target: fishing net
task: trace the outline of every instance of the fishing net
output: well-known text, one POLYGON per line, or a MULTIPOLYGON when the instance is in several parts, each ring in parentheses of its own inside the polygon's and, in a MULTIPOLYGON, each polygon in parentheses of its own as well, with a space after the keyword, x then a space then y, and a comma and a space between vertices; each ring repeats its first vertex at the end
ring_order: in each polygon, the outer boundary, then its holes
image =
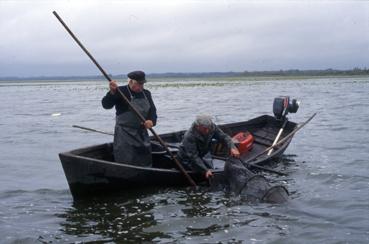
POLYGON ((228 159, 225 166, 224 171, 228 184, 226 189, 231 195, 236 196, 240 196, 244 200, 250 202, 259 202, 278 203, 282 203, 288 201, 288 192, 286 188, 279 185, 275 186, 271 186, 266 178, 263 176, 252 172, 245 167, 240 160, 228 159))

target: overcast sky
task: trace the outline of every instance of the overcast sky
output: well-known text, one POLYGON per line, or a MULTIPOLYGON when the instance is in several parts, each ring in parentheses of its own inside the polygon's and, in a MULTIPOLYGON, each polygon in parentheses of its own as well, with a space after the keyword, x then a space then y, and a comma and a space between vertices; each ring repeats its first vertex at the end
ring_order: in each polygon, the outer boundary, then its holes
POLYGON ((57 11, 74 33, 109 74, 124 74, 132 70, 140 69, 150 73, 173 72, 251 71, 258 70, 301 69, 333 69, 369 68, 369 1, 195 1, 66 1, 14 1, 0 0, 0 77, 8 76, 95 75, 100 73, 69 35, 53 15, 52 11, 57 11))

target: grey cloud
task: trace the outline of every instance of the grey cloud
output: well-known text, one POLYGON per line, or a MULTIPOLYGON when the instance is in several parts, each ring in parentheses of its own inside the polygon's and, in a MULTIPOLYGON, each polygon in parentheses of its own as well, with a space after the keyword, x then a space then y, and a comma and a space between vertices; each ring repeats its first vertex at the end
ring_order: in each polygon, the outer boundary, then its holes
POLYGON ((157 2, 141 1, 137 3, 122 1, 98 1, 86 3, 82 1, 42 1, 29 3, 0 1, 0 76, 17 75, 57 75, 61 73, 79 75, 90 74, 97 71, 51 13, 55 9, 95 57, 111 73, 120 74, 139 67, 150 72, 175 72, 232 71, 300 68, 341 68, 368 67, 369 41, 369 7, 367 3, 357 1, 327 2, 262 1, 264 2, 219 1, 185 2, 187 1, 157 2))

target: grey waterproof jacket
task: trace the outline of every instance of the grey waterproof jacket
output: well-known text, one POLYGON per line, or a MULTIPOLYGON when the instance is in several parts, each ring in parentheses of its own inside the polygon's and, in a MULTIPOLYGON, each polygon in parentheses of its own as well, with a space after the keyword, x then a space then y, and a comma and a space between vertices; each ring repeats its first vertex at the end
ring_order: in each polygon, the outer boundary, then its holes
POLYGON ((225 143, 229 149, 236 147, 232 141, 231 137, 224 133, 217 125, 213 124, 210 130, 209 134, 205 135, 200 134, 196 128, 196 124, 192 124, 191 128, 186 132, 182 141, 179 147, 178 157, 184 166, 188 169, 197 171, 202 172, 212 168, 210 164, 205 159, 204 161, 204 156, 210 152, 212 140, 216 140, 225 143))

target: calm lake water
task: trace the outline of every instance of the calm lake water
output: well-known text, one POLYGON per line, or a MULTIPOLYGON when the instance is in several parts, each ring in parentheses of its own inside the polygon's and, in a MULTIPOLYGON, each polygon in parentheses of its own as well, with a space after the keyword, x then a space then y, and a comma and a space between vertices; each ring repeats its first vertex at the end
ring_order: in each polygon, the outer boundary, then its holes
POLYGON ((277 169, 289 172, 286 178, 265 175, 273 181, 286 186, 292 194, 288 203, 280 205, 262 204, 251 204, 228 198, 223 192, 194 191, 184 188, 151 189, 146 192, 128 192, 122 195, 80 202, 73 202, 58 156, 59 152, 112 141, 112 137, 73 128, 73 124, 111 132, 114 125, 114 111, 102 109, 100 102, 107 90, 107 81, 75 82, 34 82, 0 83, 0 243, 113 243, 117 242, 198 243, 369 243, 369 77, 353 77, 349 78, 335 78, 290 80, 227 80, 188 81, 177 80, 147 83, 147 88, 151 90, 158 110, 159 118, 156 132, 161 133, 187 129, 198 113, 207 113, 213 115, 219 124, 247 120, 263 114, 272 114, 273 97, 288 95, 301 101, 299 112, 288 115, 293 122, 302 122, 315 112, 319 113, 306 127, 296 134, 277 169))

